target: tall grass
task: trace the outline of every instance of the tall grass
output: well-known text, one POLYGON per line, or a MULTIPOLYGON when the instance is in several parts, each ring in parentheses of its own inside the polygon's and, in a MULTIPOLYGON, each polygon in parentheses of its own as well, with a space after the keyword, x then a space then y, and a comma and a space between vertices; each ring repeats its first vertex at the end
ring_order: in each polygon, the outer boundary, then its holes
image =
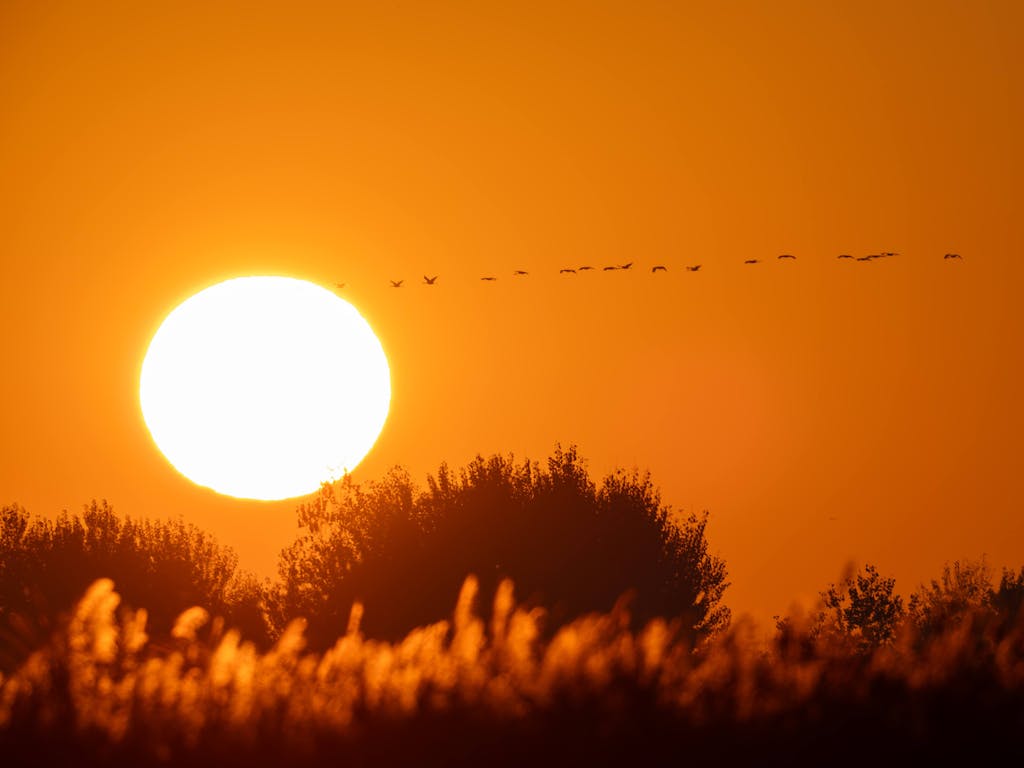
POLYGON ((112 581, 102 578, 90 587, 63 628, 0 685, 0 760, 5 765, 352 765, 693 764, 822 765, 969 760, 990 756, 1024 757, 1024 628, 972 613, 943 633, 923 639, 907 624, 890 643, 868 653, 842 638, 813 633, 792 622, 767 644, 742 622, 694 648, 672 624, 658 618, 632 633, 626 605, 574 621, 544 641, 542 611, 516 606, 511 582, 499 585, 488 625, 476 615, 477 583, 471 576, 463 585, 451 620, 418 628, 396 644, 371 640, 360 633, 362 606, 354 606, 346 633, 324 654, 304 652, 304 622, 295 620, 265 654, 198 606, 178 617, 170 642, 152 643, 146 633, 146 611, 122 609, 112 581))

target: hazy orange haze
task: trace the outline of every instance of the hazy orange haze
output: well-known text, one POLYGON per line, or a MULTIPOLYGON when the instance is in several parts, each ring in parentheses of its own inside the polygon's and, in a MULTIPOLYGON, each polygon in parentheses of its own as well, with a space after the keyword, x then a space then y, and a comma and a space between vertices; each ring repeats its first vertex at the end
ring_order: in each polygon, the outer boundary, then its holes
POLYGON ((648 468, 675 508, 712 512, 709 537, 731 569, 730 606, 767 617, 828 583, 848 558, 877 563, 906 592, 950 559, 987 553, 995 565, 1024 562, 1022 246, 1024 98, 1024 4, 1016 2, 399 3, 293 2, 6 2, 0 5, 0 397, 0 498, 48 515, 101 496, 132 516, 184 515, 237 549, 245 566, 270 574, 277 552, 295 533, 294 501, 268 504, 219 497, 176 474, 156 450, 141 420, 136 387, 145 347, 167 311, 202 287, 236 275, 285 273, 343 289, 378 332, 392 365, 393 407, 383 435, 356 475, 366 481, 401 463, 421 479, 443 460, 460 465, 479 451, 545 457, 556 441, 575 442, 598 475, 617 466, 648 468), (629 262, 634 270, 559 276, 558 268, 629 262), (901 255, 872 263, 835 259, 882 250, 901 255))

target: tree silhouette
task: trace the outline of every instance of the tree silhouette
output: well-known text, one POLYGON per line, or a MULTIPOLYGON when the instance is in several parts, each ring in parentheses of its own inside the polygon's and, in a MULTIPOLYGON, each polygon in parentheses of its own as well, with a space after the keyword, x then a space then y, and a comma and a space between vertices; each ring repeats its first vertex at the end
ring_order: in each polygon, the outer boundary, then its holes
POLYGON ((940 578, 931 580, 929 584, 920 586, 910 597, 908 605, 908 615, 923 638, 932 637, 959 623, 967 614, 993 613, 992 600, 994 593, 989 569, 984 558, 977 560, 963 560, 945 564, 940 578))
POLYGON ((262 606, 263 587, 251 577, 238 572, 235 552, 218 544, 211 535, 179 519, 163 522, 118 517, 107 502, 91 502, 80 515, 64 512, 54 520, 31 516, 19 505, 0 508, 0 668, 11 665, 46 636, 59 616, 68 610, 94 580, 103 576, 113 579, 127 607, 145 607, 148 612, 147 632, 157 637, 168 633, 176 616, 190 606, 201 605, 241 629, 247 638, 263 644, 269 639, 262 606))
POLYGON ((875 566, 869 564, 859 573, 845 577, 838 585, 832 584, 821 594, 825 609, 819 616, 819 632, 839 635, 851 639, 860 650, 869 651, 888 641, 893 635, 904 612, 902 597, 894 593, 895 579, 880 576, 875 566))
POLYGON ((1007 628, 1014 626, 1024 619, 1024 565, 1018 573, 1004 567, 1001 577, 999 586, 993 591, 990 599, 993 606, 1007 628))
POLYGON ((545 466, 498 455, 477 458, 458 472, 443 464, 420 491, 403 469, 396 469, 379 481, 363 487, 347 478, 333 486, 325 485, 316 499, 298 509, 303 536, 281 552, 274 615, 279 626, 293 616, 307 617, 312 643, 327 644, 344 631, 353 602, 365 603, 364 630, 376 636, 392 638, 445 615, 467 574, 476 574, 486 595, 504 578, 512 578, 521 597, 532 604, 546 607, 551 628, 584 613, 609 610, 624 593, 630 592, 633 619, 639 623, 657 615, 679 617, 696 638, 727 626, 730 611, 720 602, 727 584, 725 562, 709 553, 705 532, 707 516, 682 518, 662 504, 648 474, 617 472, 595 485, 575 449, 557 447, 545 466))

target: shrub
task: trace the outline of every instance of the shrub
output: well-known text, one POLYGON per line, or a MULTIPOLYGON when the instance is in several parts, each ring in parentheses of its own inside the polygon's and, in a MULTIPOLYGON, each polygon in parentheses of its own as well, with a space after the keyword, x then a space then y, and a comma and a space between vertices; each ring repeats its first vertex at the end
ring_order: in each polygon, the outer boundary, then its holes
POLYGON ((0 669, 8 669, 47 637, 59 615, 69 610, 85 588, 99 577, 117 578, 128 606, 147 606, 150 628, 158 635, 167 635, 175 616, 190 605, 201 604, 235 624, 241 625, 252 639, 262 642, 269 640, 263 607, 263 587, 252 577, 238 571, 235 552, 218 544, 211 535, 181 521, 140 521, 117 515, 107 502, 91 502, 80 515, 65 512, 54 520, 31 516, 23 509, 14 505, 0 509, 0 669))
POLYGON ((609 610, 624 593, 630 593, 633 620, 641 623, 655 616, 679 617, 695 640, 726 627, 730 613, 720 600, 727 585, 724 561, 709 553, 705 534, 707 515, 682 518, 663 504, 648 474, 617 472, 595 485, 574 448, 556 450, 544 466, 503 456, 479 457, 457 473, 444 464, 421 491, 404 470, 396 469, 380 481, 362 487, 347 479, 334 486, 324 486, 316 499, 298 510, 303 536, 282 552, 278 568, 280 586, 275 605, 275 624, 280 627, 295 616, 307 617, 314 647, 325 647, 344 626, 352 603, 362 602, 370 606, 363 625, 374 636, 393 639, 441 614, 448 599, 469 572, 477 575, 483 588, 493 590, 502 579, 514 579, 530 603, 548 608, 549 630, 588 612, 609 610))

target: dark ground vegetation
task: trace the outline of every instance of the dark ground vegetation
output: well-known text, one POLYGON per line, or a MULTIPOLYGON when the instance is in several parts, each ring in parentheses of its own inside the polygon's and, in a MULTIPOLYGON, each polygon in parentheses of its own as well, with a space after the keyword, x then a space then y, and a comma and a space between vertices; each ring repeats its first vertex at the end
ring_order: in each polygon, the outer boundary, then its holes
POLYGON ((723 765, 941 765, 1024 758, 1024 571, 992 574, 984 560, 956 562, 904 600, 892 580, 870 565, 823 589, 817 610, 779 619, 771 638, 730 619, 724 601, 726 566, 708 551, 703 517, 679 517, 661 504, 649 477, 621 472, 594 484, 572 449, 555 452, 544 467, 500 457, 481 458, 456 473, 444 467, 421 491, 399 470, 366 487, 342 482, 300 509, 301 536, 281 556, 278 581, 261 583, 239 571, 232 553, 192 526, 121 519, 104 503, 48 522, 9 506, 0 517, 0 749, 4 765, 357 765, 660 765, 705 762, 723 765))

